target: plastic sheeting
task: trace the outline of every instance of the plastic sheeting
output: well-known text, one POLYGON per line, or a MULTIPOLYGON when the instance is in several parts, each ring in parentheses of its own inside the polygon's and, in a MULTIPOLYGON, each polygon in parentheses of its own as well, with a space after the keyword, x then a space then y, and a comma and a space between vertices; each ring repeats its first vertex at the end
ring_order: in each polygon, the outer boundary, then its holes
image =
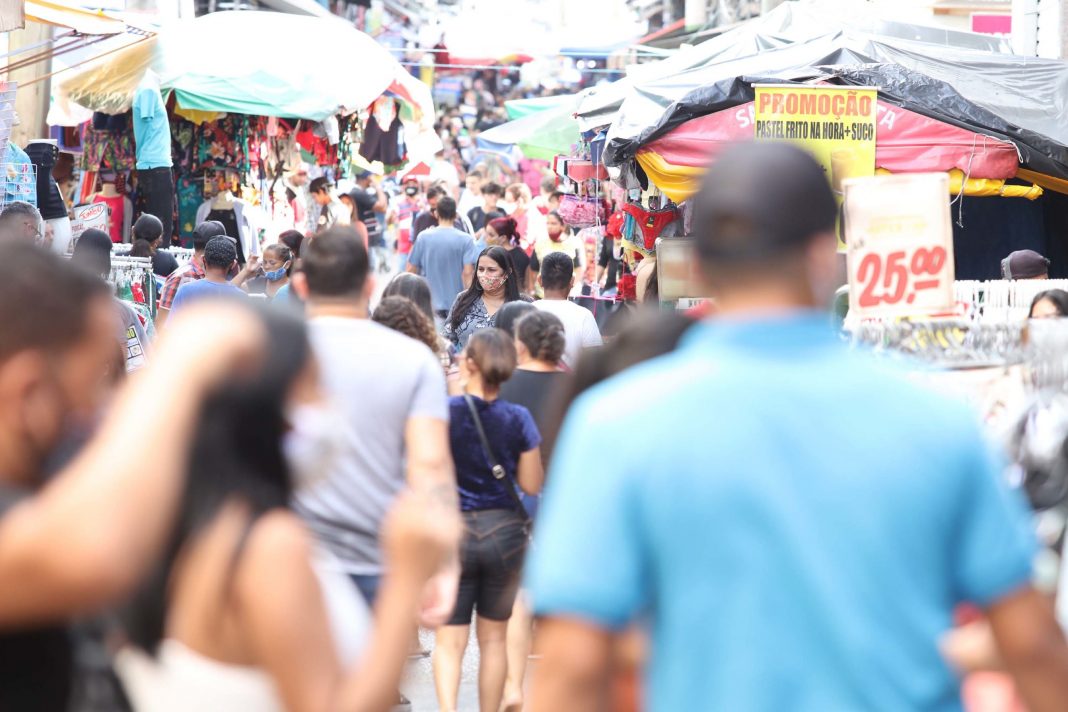
MULTIPOLYGON (((217 12, 193 20, 179 21, 164 27, 157 37, 101 59, 58 83, 57 93, 95 111, 118 114, 130 108, 134 91, 145 71, 152 67, 160 76, 163 90, 175 92, 178 102, 187 109, 321 120, 343 109, 363 109, 385 92, 405 72, 389 52, 368 36, 340 20, 266 12, 217 12), (292 44, 293 37, 304 37, 318 49, 314 59, 297 59, 282 50, 292 44)), ((434 113, 431 105, 423 113, 434 113)))
MULTIPOLYGON (((871 34, 836 25, 834 21, 800 13, 797 5, 789 4, 763 18, 702 44, 685 56, 657 63, 647 76, 633 78, 611 127, 604 157, 607 165, 619 165, 634 157, 638 149, 691 119, 751 101, 753 82, 825 80, 880 87, 880 98, 910 110, 972 131, 1011 141, 1019 149, 1022 165, 1047 174, 1068 178, 1068 126, 1061 119, 1068 107, 1068 66, 1063 62, 1015 56, 964 47, 953 47, 871 34), (761 34, 769 25, 769 17, 780 23, 770 35, 761 34)), ((579 108, 579 114, 607 110, 585 101, 579 108)), ((614 91, 601 91, 602 99, 614 91)))

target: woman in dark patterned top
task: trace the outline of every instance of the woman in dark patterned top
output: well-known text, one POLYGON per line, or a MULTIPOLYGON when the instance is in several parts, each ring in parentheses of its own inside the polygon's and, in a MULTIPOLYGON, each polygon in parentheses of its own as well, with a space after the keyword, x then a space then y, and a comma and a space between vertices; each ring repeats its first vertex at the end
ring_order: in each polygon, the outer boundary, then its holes
POLYGON ((472 334, 479 330, 494 326, 496 312, 506 303, 520 299, 519 286, 515 270, 508 252, 503 247, 491 246, 481 252, 477 262, 476 277, 468 288, 457 297, 446 320, 443 335, 453 346, 456 351, 462 350, 472 334))

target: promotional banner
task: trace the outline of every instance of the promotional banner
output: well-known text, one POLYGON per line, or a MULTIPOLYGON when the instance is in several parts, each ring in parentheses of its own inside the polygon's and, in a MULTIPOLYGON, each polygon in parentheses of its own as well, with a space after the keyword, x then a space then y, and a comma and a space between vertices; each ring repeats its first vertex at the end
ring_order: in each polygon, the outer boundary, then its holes
POLYGON ((851 317, 860 319, 928 315, 951 312, 954 306, 954 281, 955 277, 948 177, 945 173, 932 173, 852 179, 844 183, 845 195, 844 211, 847 243, 847 260, 851 317))
MULTIPOLYGON (((760 140, 787 141, 799 144, 812 153, 823 167, 841 207, 843 198, 843 180, 874 175, 876 148, 877 88, 780 85, 755 85, 755 139, 760 140)), ((839 218, 839 251, 845 250, 844 236, 839 218)))

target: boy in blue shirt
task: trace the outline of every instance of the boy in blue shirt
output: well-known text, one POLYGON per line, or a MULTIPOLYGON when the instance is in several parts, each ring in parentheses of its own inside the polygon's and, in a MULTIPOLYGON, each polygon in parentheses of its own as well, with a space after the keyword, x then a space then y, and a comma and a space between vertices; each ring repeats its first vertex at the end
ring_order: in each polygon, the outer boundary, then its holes
POLYGON ((203 299, 236 298, 248 298, 244 291, 230 283, 228 276, 230 271, 237 263, 236 241, 228 236, 222 235, 211 239, 205 247, 203 259, 205 275, 203 279, 185 283, 180 286, 171 305, 171 313, 176 312, 184 306, 203 299))

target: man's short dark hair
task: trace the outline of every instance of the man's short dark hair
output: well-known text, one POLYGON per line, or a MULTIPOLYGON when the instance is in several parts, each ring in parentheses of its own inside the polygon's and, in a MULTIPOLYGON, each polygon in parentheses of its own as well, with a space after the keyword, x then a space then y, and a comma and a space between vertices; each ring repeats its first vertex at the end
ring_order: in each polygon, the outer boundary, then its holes
POLYGON ((237 252, 235 243, 233 239, 227 236, 218 236, 211 239, 207 244, 204 251, 204 261, 205 267, 224 269, 229 269, 237 258, 237 252))
POLYGON ((325 231, 306 243, 302 250, 302 271, 305 276, 311 298, 358 298, 362 293, 369 273, 369 260, 367 250, 360 236, 351 227, 334 227, 325 231))
POLYGON ((214 238, 226 234, 226 228, 221 222, 213 220, 208 220, 197 225, 193 232, 192 241, 195 250, 204 250, 209 241, 214 238))
POLYGON ((312 193, 318 193, 327 192, 333 185, 331 181, 325 176, 321 176, 312 180, 309 186, 309 191, 312 193))
POLYGON ((483 185, 481 190, 482 194, 495 195, 499 197, 503 195, 504 191, 503 187, 499 184, 491 181, 483 185))
POLYGON ((428 201, 437 198, 441 198, 447 194, 445 190, 441 186, 433 185, 428 188, 426 192, 426 196, 428 201))
POLYGON ((162 237, 163 231, 163 225, 159 218, 153 215, 145 213, 141 215, 135 222, 132 228, 135 240, 137 239, 152 242, 162 237))
POLYGON ((834 232, 838 208, 823 169, 809 153, 796 146, 779 142, 749 142, 732 145, 719 154, 704 177, 701 189, 695 198, 693 228, 699 257, 706 268, 713 267, 728 277, 740 264, 759 265, 781 264, 784 260, 789 261, 819 235, 834 232))
POLYGON ((575 264, 572 257, 564 253, 554 252, 541 259, 540 275, 544 289, 555 291, 569 289, 574 275, 575 264))
POLYGON ((0 363, 17 353, 29 349, 40 349, 56 354, 76 344, 85 334, 89 306, 94 298, 107 296, 108 285, 99 277, 41 248, 22 242, 0 244, 0 324, 0 363))
POLYGON ((72 255, 71 260, 87 271, 105 278, 109 275, 111 267, 112 243, 110 236, 103 230, 92 228, 82 233, 75 245, 72 255))
POLYGON ((453 198, 445 196, 438 201, 436 208, 436 212, 439 219, 450 220, 455 220, 457 215, 457 207, 456 202, 453 198))

